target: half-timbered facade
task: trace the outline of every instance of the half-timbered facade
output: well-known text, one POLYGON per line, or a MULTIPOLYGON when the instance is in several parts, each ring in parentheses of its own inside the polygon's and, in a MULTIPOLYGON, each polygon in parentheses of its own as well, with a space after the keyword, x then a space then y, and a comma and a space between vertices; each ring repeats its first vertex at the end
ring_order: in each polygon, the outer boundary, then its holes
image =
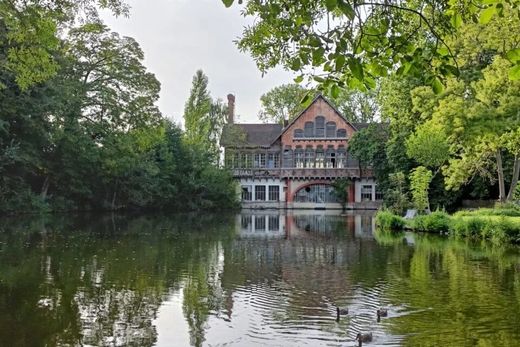
POLYGON ((224 130, 221 142, 225 149, 225 165, 233 170, 233 174, 240 181, 240 197, 244 208, 342 208, 331 184, 338 178, 346 178, 350 180, 347 208, 377 208, 380 204, 381 197, 372 173, 370 169, 361 169, 359 163, 349 152, 349 141, 355 132, 367 125, 348 122, 326 98, 319 96, 290 123, 283 126, 276 124, 234 124, 234 96, 229 94, 228 99, 230 111, 227 124, 224 130))

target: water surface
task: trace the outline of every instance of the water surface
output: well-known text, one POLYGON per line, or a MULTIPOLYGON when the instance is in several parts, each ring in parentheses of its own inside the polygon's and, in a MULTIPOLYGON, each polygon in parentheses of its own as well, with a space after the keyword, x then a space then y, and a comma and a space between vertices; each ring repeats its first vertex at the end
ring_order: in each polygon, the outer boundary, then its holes
POLYGON ((324 211, 282 213, 261 211, 238 214, 201 214, 158 216, 64 216, 41 218, 4 219, 0 221, 0 346, 317 346, 358 346, 354 340, 357 332, 373 332, 374 339, 368 346, 520 346, 520 256, 518 250, 412 234, 389 235, 375 231, 371 212, 358 212, 345 215, 324 211), (375 311, 380 307, 388 307, 390 316, 377 323, 375 311), (335 306, 349 307, 349 315, 336 321, 335 306))

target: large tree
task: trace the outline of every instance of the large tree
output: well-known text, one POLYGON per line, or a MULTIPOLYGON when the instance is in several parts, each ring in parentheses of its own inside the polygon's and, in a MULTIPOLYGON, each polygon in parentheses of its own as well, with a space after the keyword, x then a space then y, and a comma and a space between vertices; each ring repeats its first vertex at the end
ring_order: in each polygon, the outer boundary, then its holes
POLYGON ((297 84, 286 84, 279 86, 273 88, 261 96, 261 109, 259 113, 259 119, 265 122, 273 122, 283 124, 285 120, 290 121, 300 113, 304 109, 305 105, 301 102, 303 98, 309 91, 297 84))
MULTIPOLYGON (((501 17, 507 11, 518 13, 519 0, 402 1, 375 0, 371 2, 346 0, 305 0, 289 2, 284 0, 260 1, 259 0, 238 1, 243 7, 242 15, 254 18, 253 24, 247 26, 238 42, 239 48, 250 53, 255 60, 260 70, 264 72, 278 64, 303 74, 296 81, 301 81, 305 75, 320 83, 320 88, 336 96, 341 87, 364 89, 376 87, 376 78, 387 75, 389 71, 396 71, 400 74, 416 76, 429 85, 438 93, 443 89, 443 78, 459 74, 453 47, 446 42, 446 36, 457 34, 464 24, 476 21, 486 25, 493 17, 501 17)), ((520 60, 516 58, 518 51, 507 51, 513 65, 509 69, 509 76, 513 79, 520 79, 520 60)), ((231 6, 235 0, 222 0, 226 6, 231 6)))
POLYGON ((213 161, 218 161, 219 151, 219 141, 223 126, 224 126, 227 112, 227 107, 223 104, 221 100, 213 100, 208 89, 208 78, 202 70, 198 70, 193 78, 189 97, 185 104, 184 113, 184 124, 186 132, 186 139, 190 146, 197 146, 207 149, 213 161))

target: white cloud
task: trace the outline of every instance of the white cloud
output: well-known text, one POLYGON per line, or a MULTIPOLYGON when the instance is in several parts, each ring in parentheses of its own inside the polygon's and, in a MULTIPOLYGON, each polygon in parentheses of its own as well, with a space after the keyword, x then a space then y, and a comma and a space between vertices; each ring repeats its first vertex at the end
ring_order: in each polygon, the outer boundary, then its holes
POLYGON ((243 28, 247 24, 247 20, 241 16, 239 7, 226 8, 220 0, 127 0, 132 8, 129 18, 115 18, 107 12, 103 12, 103 20, 115 31, 125 36, 131 36, 139 42, 145 53, 145 64, 150 71, 154 73, 161 83, 162 88, 159 106, 166 116, 173 118, 175 122, 182 122, 183 105, 189 94, 192 77, 197 69, 201 69, 209 76, 209 86, 212 96, 226 100, 226 95, 231 92, 236 95, 236 112, 241 122, 257 122, 257 116, 260 106, 259 97, 274 86, 291 82, 294 75, 281 69, 272 70, 262 78, 251 57, 246 53, 241 53, 233 42, 241 33, 243 28))

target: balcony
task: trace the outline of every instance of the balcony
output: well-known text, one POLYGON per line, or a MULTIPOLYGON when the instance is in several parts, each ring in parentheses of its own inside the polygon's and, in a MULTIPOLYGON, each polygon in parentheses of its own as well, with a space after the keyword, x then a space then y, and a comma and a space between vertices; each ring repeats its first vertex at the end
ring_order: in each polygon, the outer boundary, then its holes
POLYGON ((260 168, 238 169, 233 169, 233 176, 236 178, 266 178, 273 177, 297 179, 321 179, 350 178, 369 177, 373 175, 372 170, 366 169, 361 170, 357 167, 350 167, 348 168, 260 168))

